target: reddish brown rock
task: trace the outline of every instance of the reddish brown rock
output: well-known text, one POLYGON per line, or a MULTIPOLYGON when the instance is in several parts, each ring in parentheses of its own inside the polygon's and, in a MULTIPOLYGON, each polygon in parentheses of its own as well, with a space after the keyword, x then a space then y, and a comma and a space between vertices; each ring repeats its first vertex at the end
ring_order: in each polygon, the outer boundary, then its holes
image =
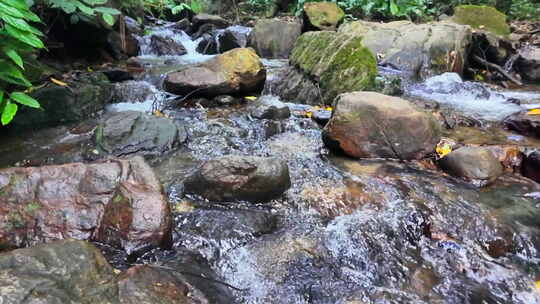
MULTIPOLYGON (((170 226, 170 212, 166 199, 162 193, 160 185, 151 168, 139 156, 128 160, 113 160, 101 163, 89 164, 76 163, 54 166, 19 168, 11 168, 0 170, 0 249, 32 246, 39 243, 68 238, 87 240, 94 238, 104 215, 112 213, 107 206, 114 202, 114 193, 121 193, 128 198, 146 197, 151 199, 135 200, 137 208, 127 210, 117 209, 130 215, 132 220, 129 224, 123 223, 121 233, 131 236, 121 241, 110 238, 103 240, 115 245, 131 250, 144 243, 154 246, 162 243, 168 239, 170 226), (144 215, 148 214, 155 218, 149 218, 144 215)), ((110 222, 106 221, 104 228, 109 227, 110 222)))

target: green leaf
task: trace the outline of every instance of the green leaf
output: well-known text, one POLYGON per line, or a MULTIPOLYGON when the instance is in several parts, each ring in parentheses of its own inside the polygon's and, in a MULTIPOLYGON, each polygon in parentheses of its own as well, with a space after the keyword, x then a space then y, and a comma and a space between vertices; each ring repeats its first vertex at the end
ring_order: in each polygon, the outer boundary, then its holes
POLYGON ((103 7, 96 7, 93 9, 97 12, 99 12, 105 14, 114 15, 118 15, 122 13, 118 10, 113 8, 103 7))
POLYGON ((5 28, 6 32, 15 38, 27 44, 36 48, 44 48, 43 42, 35 35, 32 33, 22 31, 14 27, 9 24, 5 24, 5 28))
POLYGON ((28 10, 29 7, 28 7, 26 2, 25 1, 15 0, 0 0, 0 2, 2 2, 7 5, 18 9, 21 10, 28 10))
POLYGON ((40 108, 40 105, 38 101, 26 94, 22 92, 14 92, 10 94, 10 99, 15 101, 26 106, 34 108, 40 108))
POLYGON ((395 16, 399 13, 399 8, 396 3, 395 0, 391 0, 390 3, 390 13, 395 16))
POLYGON ((90 6, 102 5, 108 2, 106 1, 108 0, 82 0, 82 1, 90 6))
POLYGON ((1 121, 2 125, 6 125, 10 123, 13 119, 18 109, 18 106, 14 103, 8 100, 3 110, 1 117, 1 121))
POLYGON ((108 25, 113 26, 115 23, 114 17, 112 15, 105 13, 103 13, 102 16, 103 19, 108 25))
MULTIPOLYGON (((2 104, 4 93, 4 91, 0 90, 0 106, 2 104)), ((1 111, 1 107, 0 109, 1 111)))
POLYGON ((95 13, 94 9, 84 4, 79 1, 75 0, 71 0, 76 7, 83 13, 87 15, 93 16, 95 13))
POLYGON ((0 79, 10 83, 22 86, 29 87, 32 85, 24 76, 19 68, 11 63, 5 60, 0 60, 0 79))
POLYGON ((0 18, 3 20, 7 23, 23 31, 30 32, 37 35, 43 35, 39 30, 29 25, 24 19, 16 18, 12 17, 8 15, 2 15, 0 18))
POLYGON ((77 14, 73 14, 70 16, 70 20, 71 24, 76 24, 78 23, 80 19, 78 15, 77 14))
POLYGON ((7 56, 11 59, 12 59, 14 63, 18 65, 21 69, 24 69, 24 66, 22 58, 20 56, 15 49, 4 47, 3 50, 6 55, 7 56))
POLYGON ((4 14, 12 15, 11 16, 19 18, 24 18, 24 14, 18 9, 14 7, 10 6, 7 5, 1 2, 0 3, 0 12, 2 12, 2 16, 4 14))

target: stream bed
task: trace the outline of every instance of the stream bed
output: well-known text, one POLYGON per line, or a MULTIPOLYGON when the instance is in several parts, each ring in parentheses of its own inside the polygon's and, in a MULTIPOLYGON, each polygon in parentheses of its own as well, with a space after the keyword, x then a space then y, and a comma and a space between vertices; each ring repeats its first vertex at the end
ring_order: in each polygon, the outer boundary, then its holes
MULTIPOLYGON (((101 247, 110 263, 121 270, 137 264, 167 265, 183 252, 196 253, 229 288, 236 303, 540 303, 540 294, 533 285, 540 277, 540 195, 540 184, 513 174, 506 174, 490 187, 480 189, 420 162, 405 163, 391 160, 354 160, 329 152, 321 139, 322 126, 304 115, 293 115, 285 120, 254 119, 247 110, 249 101, 235 105, 214 107, 186 106, 166 107, 176 98, 160 89, 164 74, 185 65, 206 60, 212 56, 197 53, 189 35, 161 27, 152 31, 182 42, 189 52, 183 56, 154 56, 144 40, 140 60, 150 68, 138 79, 116 84, 117 102, 106 109, 108 113, 130 110, 152 113, 157 110, 186 129, 187 141, 166 155, 147 158, 166 189, 174 214, 173 247, 167 250, 153 250, 134 260, 111 248, 101 247), (183 180, 204 161, 231 154, 274 157, 288 162, 292 185, 282 197, 265 204, 210 202, 183 192, 183 180)), ((540 93, 492 92, 481 84, 464 82, 453 74, 445 74, 408 88, 406 96, 434 100, 444 106, 455 107, 477 119, 496 122, 513 113, 540 103, 540 93), (521 106, 506 101, 510 98, 525 100, 521 106)), ((57 164, 87 160, 92 151, 92 132, 99 121, 95 118, 81 123, 31 132, 2 140, 0 167, 57 164)), ((264 60, 271 80, 273 70, 281 68, 288 63, 278 60, 264 60)), ((513 144, 510 132, 503 140, 513 144)))

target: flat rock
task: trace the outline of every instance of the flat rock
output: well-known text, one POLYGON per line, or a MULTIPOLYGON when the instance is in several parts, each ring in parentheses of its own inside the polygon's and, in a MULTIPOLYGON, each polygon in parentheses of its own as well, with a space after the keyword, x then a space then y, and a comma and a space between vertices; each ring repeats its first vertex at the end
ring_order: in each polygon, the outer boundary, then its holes
POLYGON ((474 183, 475 185, 482 186, 487 185, 503 174, 503 167, 499 161, 488 148, 476 147, 463 147, 449 153, 439 161, 440 166, 447 172, 454 176, 463 178, 474 183))

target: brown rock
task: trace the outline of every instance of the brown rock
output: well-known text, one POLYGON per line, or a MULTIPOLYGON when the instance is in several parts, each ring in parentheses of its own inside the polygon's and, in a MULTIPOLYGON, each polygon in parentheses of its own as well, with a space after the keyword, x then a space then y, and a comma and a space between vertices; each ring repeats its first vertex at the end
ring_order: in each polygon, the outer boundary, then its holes
POLYGON ((190 67, 182 71, 169 73, 164 82, 164 87, 166 91, 180 95, 185 95, 196 91, 197 95, 212 96, 243 92, 251 92, 261 88, 266 78, 266 71, 260 59, 252 49, 246 48, 237 48, 222 54, 200 65, 190 67))
POLYGON ((440 166, 448 173, 457 177, 460 177, 478 186, 484 186, 494 181, 503 174, 503 168, 500 162, 488 149, 481 147, 462 147, 448 154, 439 161, 440 166))
POLYGON ((434 117, 429 114, 420 111, 407 101, 400 98, 388 96, 372 92, 354 92, 340 95, 336 99, 334 111, 332 117, 324 130, 324 140, 329 147, 344 151, 347 155, 357 158, 395 158, 407 160, 420 159, 433 151, 440 138, 440 127, 434 117))
MULTIPOLYGON (((103 230, 109 229, 111 224, 118 224, 118 236, 123 242, 120 246, 131 252, 146 243, 153 247, 168 241, 170 226, 170 211, 166 199, 161 191, 161 187, 151 168, 139 157, 126 160, 114 160, 102 163, 88 164, 77 163, 55 166, 20 168, 11 168, 0 170, 0 248, 10 248, 25 247, 58 239, 71 238, 86 240, 95 238, 104 214, 107 215, 103 230), (121 193, 128 198, 133 198, 131 205, 134 209, 126 210, 109 206, 115 203, 115 193, 121 193), (127 213, 125 219, 130 222, 111 222, 109 214, 115 214, 111 209, 127 213), (147 218, 149 213, 154 218, 147 218)), ((117 246, 122 241, 111 237, 97 239, 117 246)))

